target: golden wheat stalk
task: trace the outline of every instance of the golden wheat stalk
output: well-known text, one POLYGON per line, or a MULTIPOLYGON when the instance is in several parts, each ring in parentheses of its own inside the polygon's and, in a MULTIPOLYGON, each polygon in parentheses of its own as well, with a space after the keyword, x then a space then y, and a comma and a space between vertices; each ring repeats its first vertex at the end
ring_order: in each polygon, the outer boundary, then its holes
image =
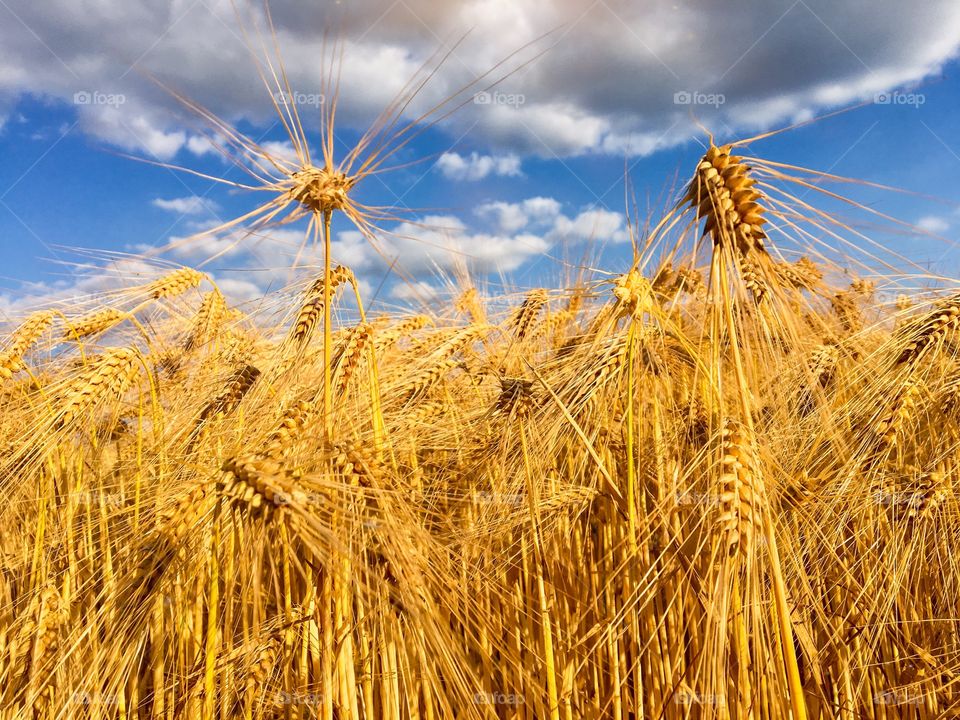
POLYGON ((546 305, 549 297, 547 291, 541 288, 529 291, 511 319, 510 324, 517 338, 522 339, 530 333, 541 311, 546 305))
POLYGON ((64 338, 71 339, 82 339, 105 332, 120 323, 127 317, 125 313, 115 308, 106 307, 67 322, 64 332, 64 338))
POLYGON ((146 288, 146 292, 154 299, 170 298, 180 294, 192 288, 199 286, 206 277, 204 273, 191 268, 184 267, 176 270, 150 283, 146 288))
POLYGON ((732 146, 728 145, 719 147, 711 145, 698 165, 697 171, 687 190, 684 200, 695 208, 698 218, 705 218, 704 235, 711 235, 715 245, 733 245, 742 256, 748 256, 753 252, 766 253, 764 243, 766 235, 762 228, 767 221, 764 216, 765 208, 758 202, 763 196, 755 187, 757 181, 749 175, 749 168, 741 158, 730 154, 732 146))
POLYGON ((16 329, 8 340, 6 348, 0 355, 0 380, 10 379, 17 372, 23 368, 23 356, 42 336, 55 320, 55 314, 51 311, 44 311, 33 314, 29 317, 16 329))
POLYGON ((184 343, 184 352, 189 352, 210 342, 219 331, 221 324, 227 319, 228 309, 225 299, 219 289, 215 288, 206 294, 194 318, 193 325, 184 343))
POLYGON ((85 412, 96 404, 109 397, 119 399, 125 390, 137 375, 142 363, 139 352, 129 348, 114 348, 108 350, 84 373, 71 385, 57 413, 57 422, 61 425, 67 425, 78 419, 85 412))

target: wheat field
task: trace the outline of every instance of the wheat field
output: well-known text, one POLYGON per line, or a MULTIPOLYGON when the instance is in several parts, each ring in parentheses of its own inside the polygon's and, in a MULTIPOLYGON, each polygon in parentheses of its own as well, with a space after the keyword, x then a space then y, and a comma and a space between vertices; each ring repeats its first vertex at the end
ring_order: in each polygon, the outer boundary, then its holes
MULTIPOLYGON (((835 177, 739 153, 746 142, 710 147, 692 165, 675 206, 633 225, 633 265, 587 271, 559 287, 490 292, 465 277, 449 297, 425 305, 423 314, 365 311, 360 282, 331 254, 331 219, 343 214, 373 243, 390 214, 357 203, 352 191, 408 142, 417 124, 401 125, 402 97, 340 163, 334 162, 333 111, 324 118, 322 157, 314 160, 294 108, 274 103, 296 149, 297 162, 276 158, 209 115, 231 151, 243 156, 271 200, 210 234, 251 222, 253 232, 302 219, 324 263, 291 287, 244 305, 233 304, 206 272, 154 262, 157 274, 102 293, 36 308, 3 332, 0 350, 0 719, 413 718, 649 718, 953 718, 960 703, 960 572, 954 557, 960 539, 960 360, 960 288, 904 272, 833 207, 846 198, 821 186, 835 177)), ((289 90, 281 71, 271 81, 289 90)))

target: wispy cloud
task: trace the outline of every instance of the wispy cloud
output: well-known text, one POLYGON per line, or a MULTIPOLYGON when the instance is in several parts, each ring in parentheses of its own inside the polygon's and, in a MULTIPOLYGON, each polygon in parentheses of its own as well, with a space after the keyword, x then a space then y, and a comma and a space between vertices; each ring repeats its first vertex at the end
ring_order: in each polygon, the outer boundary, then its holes
POLYGON ((200 215, 209 214, 217 211, 218 207, 216 203, 209 199, 203 198, 199 196, 187 196, 189 197, 173 198, 169 199, 159 198, 154 199, 151 204, 157 208, 181 215, 200 215))
POLYGON ((455 180, 475 181, 483 179, 491 175, 515 177, 521 175, 521 163, 520 158, 514 155, 497 156, 483 155, 473 152, 468 156, 462 156, 455 152, 445 152, 438 160, 436 164, 437 169, 447 178, 455 180))
POLYGON ((920 218, 916 223, 917 227, 927 232, 935 234, 942 234, 949 230, 951 225, 947 219, 941 216, 929 215, 920 218))

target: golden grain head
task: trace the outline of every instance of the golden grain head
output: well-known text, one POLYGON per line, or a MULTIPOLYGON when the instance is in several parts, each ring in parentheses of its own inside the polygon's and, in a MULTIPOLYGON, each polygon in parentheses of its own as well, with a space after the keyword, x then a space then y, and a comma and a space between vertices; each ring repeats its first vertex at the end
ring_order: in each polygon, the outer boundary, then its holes
POLYGON ((202 273, 191 268, 180 268, 160 278, 149 285, 147 290, 152 298, 157 299, 173 297, 201 284, 206 276, 202 273))
POLYGON ((768 220, 764 217, 765 209, 761 203, 763 195, 756 187, 756 181, 749 176, 750 169, 741 157, 730 155, 731 146, 711 146, 698 166, 696 174, 687 191, 685 199, 696 211, 697 217, 706 219, 704 234, 712 236, 715 246, 734 245, 744 256, 753 250, 764 251, 764 242, 766 235, 762 227, 768 220))
POLYGON ((288 192, 291 199, 297 202, 310 211, 323 214, 343 210, 349 207, 348 194, 356 183, 356 178, 352 178, 339 171, 311 166, 305 166, 291 175, 290 182, 292 186, 288 192))

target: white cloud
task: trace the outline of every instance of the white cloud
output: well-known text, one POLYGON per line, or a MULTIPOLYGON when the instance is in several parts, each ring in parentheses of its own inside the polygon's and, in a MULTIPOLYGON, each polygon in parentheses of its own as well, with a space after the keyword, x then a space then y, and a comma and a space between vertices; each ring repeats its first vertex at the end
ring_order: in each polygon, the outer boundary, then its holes
POLYGON ((281 160, 284 160, 297 166, 301 165, 300 164, 297 154, 290 139, 282 141, 267 141, 260 143, 261 147, 272 156, 281 160))
POLYGON ((198 215, 205 214, 216 211, 217 207, 216 203, 208 199, 197 196, 187 196, 189 197, 167 199, 159 198, 154 199, 151 204, 161 209, 182 215, 198 215))
MULTIPOLYGON (((723 3, 579 3, 569 0, 519 3, 496 0, 465 0, 459 3, 412 0, 388 6, 374 2, 332 3, 308 10, 302 3, 273 1, 277 36, 294 91, 310 98, 322 92, 324 31, 335 26, 342 32, 344 49, 337 117, 354 128, 365 130, 437 48, 437 37, 459 37, 473 30, 406 112, 413 119, 527 43, 558 27, 573 27, 550 49, 500 84, 504 102, 469 103, 471 88, 459 97, 469 102, 445 123, 456 138, 465 132, 491 148, 482 155, 447 161, 455 173, 496 175, 498 160, 520 152, 550 157, 596 152, 642 154, 683 141, 696 131, 691 116, 720 131, 742 132, 809 116, 818 110, 870 99, 878 92, 908 85, 938 72, 960 46, 960 6, 953 0, 908 3, 879 0, 865 14, 861 0, 772 0, 739 3, 734 13, 723 3), (714 96, 723 102, 683 102, 696 92, 714 96)), ((172 99, 143 78, 152 72, 173 88, 225 118, 250 120, 260 128, 271 120, 270 90, 262 87, 237 27, 232 3, 158 3, 151 0, 99 0, 79 5, 73 0, 8 0, 0 27, 0 116, 22 92, 72 102, 77 91, 123 94, 125 103, 116 107, 90 104, 79 108, 83 129, 111 143, 168 158, 184 147, 195 153, 209 151, 172 99)), ((248 28, 264 22, 261 0, 236 0, 237 12, 248 28)), ((502 74, 518 68, 553 41, 549 38, 507 61, 502 74)), ((317 106, 299 106, 306 126, 316 128, 317 106)), ((500 164, 499 174, 519 173, 519 165, 500 164)))
POLYGON ((188 138, 186 144, 186 148, 193 154, 197 156, 203 156, 217 151, 215 147, 207 137, 196 135, 188 138))
POLYGON ((926 216, 919 219, 915 225, 922 230, 934 234, 940 234, 944 233, 950 228, 950 224, 945 218, 938 216, 926 216))
POLYGON ((436 166, 448 179, 473 181, 480 180, 490 175, 501 176, 517 176, 521 175, 520 159, 514 155, 499 156, 481 155, 473 151, 469 156, 465 157, 455 152, 445 152, 437 161, 436 166))
POLYGON ((160 160, 169 160, 183 147, 187 140, 187 134, 182 130, 165 130, 160 125, 161 121, 147 114, 138 112, 131 106, 85 106, 80 107, 80 116, 82 124, 87 131, 121 148, 128 150, 141 150, 160 160))
POLYGON ((398 282, 392 289, 390 295, 394 298, 407 301, 429 302, 438 298, 440 293, 436 287, 425 281, 416 281, 414 282, 398 282))
POLYGON ((629 234, 625 226, 625 219, 623 213, 600 209, 589 209, 581 212, 573 218, 559 216, 556 220, 552 234, 555 237, 573 241, 584 241, 591 240, 602 241, 625 242, 629 240, 629 234))
POLYGON ((557 199, 546 197, 534 197, 516 203, 492 202, 479 206, 473 214, 492 228, 468 227, 460 218, 450 215, 428 216, 387 228, 375 247, 357 231, 340 232, 332 246, 334 261, 350 266, 356 273, 370 277, 379 276, 395 261, 398 270, 418 281, 425 274, 454 272, 467 267, 475 275, 516 270, 529 260, 547 254, 557 243, 576 243, 589 241, 621 243, 630 239, 623 213, 600 209, 586 209, 573 216, 564 215, 557 199))
POLYGON ((236 302, 252 301, 261 298, 265 290, 257 284, 248 280, 229 277, 215 277, 215 281, 218 287, 226 297, 236 302))
POLYGON ((376 249, 356 231, 342 232, 333 243, 332 254, 336 261, 347 264, 354 270, 380 272, 395 259, 402 271, 414 275, 437 271, 449 271, 467 267, 477 274, 513 271, 528 259, 546 252, 550 246, 549 241, 535 234, 523 233, 512 235, 500 233, 471 232, 458 217, 447 215, 425 216, 417 222, 400 223, 381 238, 376 249))
POLYGON ((514 232, 527 226, 532 223, 540 223, 552 221, 560 214, 561 207, 559 202, 552 198, 540 197, 533 197, 518 203, 511 203, 500 201, 486 203, 478 207, 475 212, 481 217, 494 219, 499 229, 506 233, 514 232))

